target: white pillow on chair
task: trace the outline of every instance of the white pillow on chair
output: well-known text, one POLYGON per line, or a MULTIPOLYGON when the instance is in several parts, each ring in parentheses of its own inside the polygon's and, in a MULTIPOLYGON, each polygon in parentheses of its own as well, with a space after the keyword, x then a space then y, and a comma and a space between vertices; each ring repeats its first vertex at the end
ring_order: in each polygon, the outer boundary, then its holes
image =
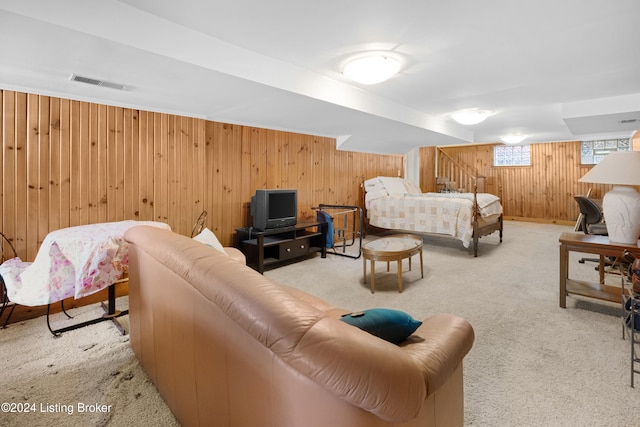
POLYGON ((192 239, 197 241, 213 248, 228 256, 222 245, 217 238, 214 233, 207 228, 204 228, 201 233, 200 233, 192 239))

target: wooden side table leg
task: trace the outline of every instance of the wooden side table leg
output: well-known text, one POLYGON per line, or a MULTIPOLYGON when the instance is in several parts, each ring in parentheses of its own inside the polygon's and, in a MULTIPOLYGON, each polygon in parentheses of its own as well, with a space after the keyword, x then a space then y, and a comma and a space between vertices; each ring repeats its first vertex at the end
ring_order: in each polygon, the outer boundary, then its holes
POLYGON ((421 277, 424 278, 423 267, 423 252, 421 248, 420 253, 420 263, 421 273, 421 277))
POLYGON ((364 284, 366 284, 367 275, 366 270, 366 264, 367 260, 363 255, 363 276, 364 284))
POLYGON ((568 276, 568 251, 562 243, 560 246, 560 264, 559 268, 560 272, 559 301, 559 306, 562 308, 566 308, 566 297, 567 293, 566 288, 566 283, 568 276))
POLYGON ((372 294, 376 291, 374 291, 375 287, 375 262, 372 258, 371 263, 371 292, 372 294))
POLYGON ((410 256, 409 259, 409 271, 413 270, 412 269, 412 256, 410 256))
POLYGON ((403 292, 402 291, 402 258, 401 258, 397 260, 398 266, 398 283, 399 293, 403 292))
POLYGON ((599 258, 599 268, 598 266, 599 274, 600 284, 604 284, 605 280, 605 260, 604 255, 600 255, 599 258))

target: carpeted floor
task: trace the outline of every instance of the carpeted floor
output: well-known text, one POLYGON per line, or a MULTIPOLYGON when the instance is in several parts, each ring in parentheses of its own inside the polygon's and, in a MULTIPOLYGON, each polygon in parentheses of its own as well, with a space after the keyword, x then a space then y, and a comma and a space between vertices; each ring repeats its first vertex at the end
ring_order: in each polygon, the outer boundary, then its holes
MULTIPOLYGON (((558 237, 562 231, 571 231, 571 227, 513 222, 506 222, 504 243, 494 235, 481 239, 479 257, 475 258, 454 239, 425 237, 425 278, 420 280, 417 256, 413 261, 413 272, 404 264, 404 293, 398 293, 395 266, 389 274, 379 267, 376 279, 376 293, 372 294, 362 280, 362 261, 328 254, 328 259, 314 258, 268 271, 266 276, 317 295, 336 305, 355 310, 373 307, 399 308, 421 319, 441 311, 454 313, 469 320, 476 332, 476 341, 465 361, 465 418, 467 426, 637 426, 640 419, 640 390, 630 388, 630 343, 621 338, 620 306, 569 296, 566 310, 558 307, 558 237)), ((56 340, 48 333, 44 317, 12 325, 0 332, 0 401, 21 412, 0 412, 0 426, 108 426, 141 425, 172 426, 177 423, 138 364, 129 347, 128 336, 123 336, 108 322, 69 332, 56 340)), ((570 266, 572 277, 598 278, 592 264, 578 265, 576 255, 570 266)), ((100 314, 98 305, 75 310, 76 321, 100 314)), ((607 282, 618 287, 620 278, 611 275, 607 282)), ((53 319, 59 326, 66 322, 61 314, 53 319)), ((126 307, 126 297, 119 300, 119 307, 126 307)))
MULTIPOLYGON (((0 404, 4 405, 0 411, 0 426, 125 426, 138 425, 177 426, 175 419, 138 363, 129 346, 129 335, 122 336, 111 322, 104 322, 84 328, 64 333, 58 338, 53 338, 46 325, 44 317, 12 325, 0 331, 0 404)), ((75 319, 69 320, 61 313, 52 317, 52 323, 55 328, 98 317, 103 313, 100 306, 95 305, 69 310, 75 319)), ((118 309, 127 309, 127 297, 118 298, 118 309)), ((128 329, 128 315, 120 318, 123 326, 128 329)))
MULTIPOLYGON (((439 312, 454 313, 469 320, 476 333, 475 345, 465 360, 465 425, 488 426, 619 426, 640 425, 640 390, 630 388, 630 343, 621 339, 620 305, 568 296, 567 309, 559 309, 559 235, 573 227, 515 222, 507 222, 503 244, 495 234, 481 239, 479 257, 475 258, 457 241, 445 238, 425 237, 425 279, 420 279, 417 256, 413 260, 413 271, 408 271, 408 263, 404 263, 404 292, 398 294, 396 271, 393 263, 389 274, 381 263, 376 270, 376 292, 372 295, 362 280, 362 261, 329 255, 326 261, 318 258, 272 270, 267 275, 281 282, 303 289, 339 306, 355 310, 377 307, 402 309, 421 319, 439 312)), ((578 254, 572 254, 571 277, 598 280, 594 263, 578 264, 578 254)), ((609 276, 606 282, 619 287, 620 276, 609 276)))

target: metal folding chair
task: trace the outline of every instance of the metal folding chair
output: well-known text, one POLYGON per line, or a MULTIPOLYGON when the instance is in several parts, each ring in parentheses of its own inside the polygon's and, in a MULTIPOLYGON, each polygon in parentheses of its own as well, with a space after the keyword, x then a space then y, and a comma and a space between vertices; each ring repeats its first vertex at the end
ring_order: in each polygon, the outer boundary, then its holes
MULTIPOLYGON (((0 281, 1 285, 0 292, 0 322, 9 305, 11 306, 10 310, 2 326, 2 330, 6 327, 15 308, 15 304, 9 300, 5 283, 0 274, 0 281)), ((14 247, 8 238, 0 231, 0 236, 3 240, 0 240, 0 247, 1 263, 4 263, 6 260, 17 257, 17 253, 14 247)))

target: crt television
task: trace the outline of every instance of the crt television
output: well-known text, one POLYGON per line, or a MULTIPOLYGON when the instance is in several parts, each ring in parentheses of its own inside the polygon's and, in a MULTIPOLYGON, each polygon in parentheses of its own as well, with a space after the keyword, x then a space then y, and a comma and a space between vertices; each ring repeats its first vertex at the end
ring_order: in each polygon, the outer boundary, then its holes
POLYGON ((250 206, 251 214, 253 218, 253 229, 260 231, 276 228, 296 225, 297 221, 297 190, 293 189, 258 189, 252 197, 250 206))

